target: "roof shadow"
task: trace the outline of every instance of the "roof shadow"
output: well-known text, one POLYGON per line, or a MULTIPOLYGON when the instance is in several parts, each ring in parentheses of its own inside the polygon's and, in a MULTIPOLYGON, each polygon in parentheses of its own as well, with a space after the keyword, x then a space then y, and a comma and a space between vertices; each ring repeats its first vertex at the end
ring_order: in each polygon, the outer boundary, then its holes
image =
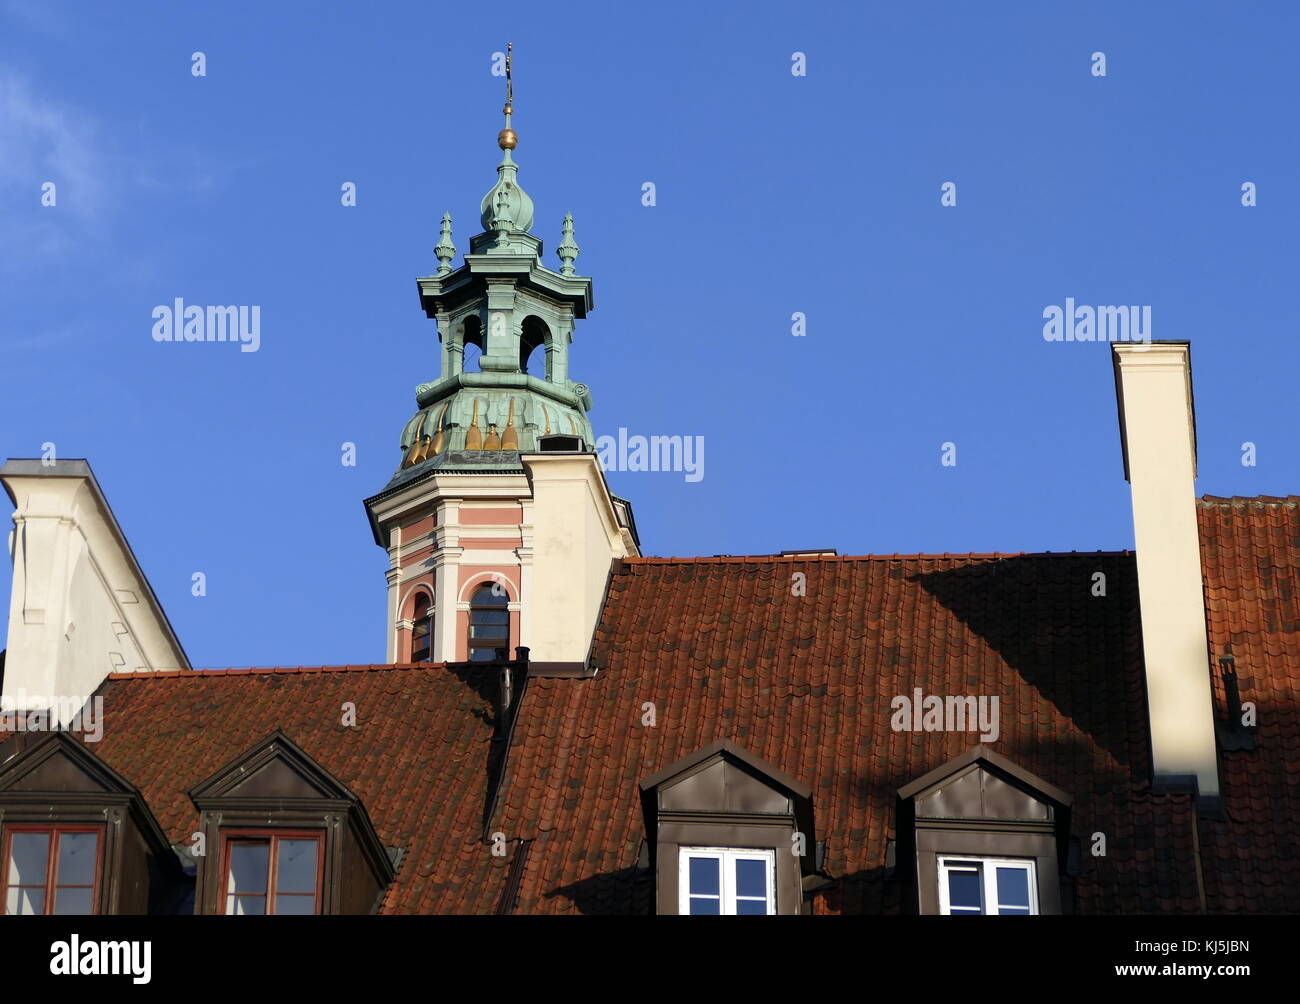
POLYGON ((1049 737, 1016 734, 1014 728, 1024 708, 1002 710, 1010 726, 1003 734, 1020 752, 1071 744, 1100 746, 1135 779, 1149 776, 1149 747, 1146 741, 1147 710, 1135 557, 1129 552, 1025 555, 976 560, 960 566, 909 576, 991 649, 1011 671, 1053 705, 1068 724, 1068 730, 1049 737))

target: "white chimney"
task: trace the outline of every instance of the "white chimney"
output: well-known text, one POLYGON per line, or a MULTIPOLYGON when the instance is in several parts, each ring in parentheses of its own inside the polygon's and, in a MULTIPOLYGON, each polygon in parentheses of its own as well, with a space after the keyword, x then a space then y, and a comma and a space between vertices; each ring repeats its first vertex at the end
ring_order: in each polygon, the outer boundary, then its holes
POLYGON ((1159 787, 1195 781, 1200 799, 1213 803, 1220 793, 1200 548, 1195 499, 1196 447, 1189 344, 1185 342, 1116 343, 1112 346, 1126 478, 1131 484, 1143 645, 1155 785, 1159 787))
POLYGON ((186 657, 85 460, 10 460, 0 468, 0 479, 15 506, 9 550, 14 565, 1 699, 5 710, 54 710, 56 724, 65 724, 78 709, 69 702, 90 696, 109 673, 190 668, 186 657))
POLYGON ((635 541, 620 517, 619 502, 609 493, 597 458, 591 453, 534 453, 521 456, 533 497, 524 503, 524 523, 531 525, 531 566, 524 570, 525 615, 521 643, 530 648, 530 660, 535 663, 583 663, 587 659, 614 560, 638 554, 635 541))

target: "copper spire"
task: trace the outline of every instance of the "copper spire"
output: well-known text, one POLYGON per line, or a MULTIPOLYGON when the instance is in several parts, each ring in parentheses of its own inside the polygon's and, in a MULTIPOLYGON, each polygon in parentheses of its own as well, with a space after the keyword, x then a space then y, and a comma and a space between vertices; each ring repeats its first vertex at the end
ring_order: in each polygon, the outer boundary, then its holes
POLYGON ((506 75, 506 102, 503 110, 505 118, 505 126, 498 135, 498 147, 504 150, 511 150, 517 147, 517 135, 511 127, 512 105, 512 43, 508 42, 505 65, 506 75))

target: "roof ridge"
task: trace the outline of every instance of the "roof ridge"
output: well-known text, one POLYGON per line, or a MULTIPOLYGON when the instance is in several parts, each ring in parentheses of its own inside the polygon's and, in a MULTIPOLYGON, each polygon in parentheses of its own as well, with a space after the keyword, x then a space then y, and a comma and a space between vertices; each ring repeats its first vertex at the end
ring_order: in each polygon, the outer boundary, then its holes
POLYGON ((355 664, 332 666, 290 666, 196 669, 121 672, 108 674, 107 679, 114 680, 149 679, 185 677, 213 677, 263 675, 295 675, 299 674, 447 668, 448 663, 389 663, 385 664, 355 664))
POLYGON ((1083 556, 1129 556, 1134 552, 1126 550, 1012 552, 973 552, 911 553, 848 555, 789 555, 773 554, 694 556, 638 556, 623 559, 624 564, 636 565, 703 564, 724 564, 764 562, 781 562, 786 563, 917 560, 996 559, 1083 556))
POLYGON ((1219 505, 1235 505, 1247 503, 1274 504, 1300 504, 1300 496, 1294 495, 1280 496, 1268 495, 1246 496, 1235 496, 1226 497, 1207 494, 1198 498, 1197 503, 1204 506, 1219 505))

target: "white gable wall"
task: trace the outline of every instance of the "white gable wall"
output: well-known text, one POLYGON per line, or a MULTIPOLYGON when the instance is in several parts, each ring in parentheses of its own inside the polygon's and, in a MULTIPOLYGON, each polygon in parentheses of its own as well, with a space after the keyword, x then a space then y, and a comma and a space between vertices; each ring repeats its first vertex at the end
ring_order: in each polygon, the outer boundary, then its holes
POLYGON ((15 507, 8 547, 13 565, 3 690, 6 708, 63 708, 71 697, 89 697, 110 672, 147 671, 190 668, 185 655, 97 485, 88 464, 80 460, 57 461, 47 466, 39 460, 11 460, 0 469, 0 478, 15 507))

